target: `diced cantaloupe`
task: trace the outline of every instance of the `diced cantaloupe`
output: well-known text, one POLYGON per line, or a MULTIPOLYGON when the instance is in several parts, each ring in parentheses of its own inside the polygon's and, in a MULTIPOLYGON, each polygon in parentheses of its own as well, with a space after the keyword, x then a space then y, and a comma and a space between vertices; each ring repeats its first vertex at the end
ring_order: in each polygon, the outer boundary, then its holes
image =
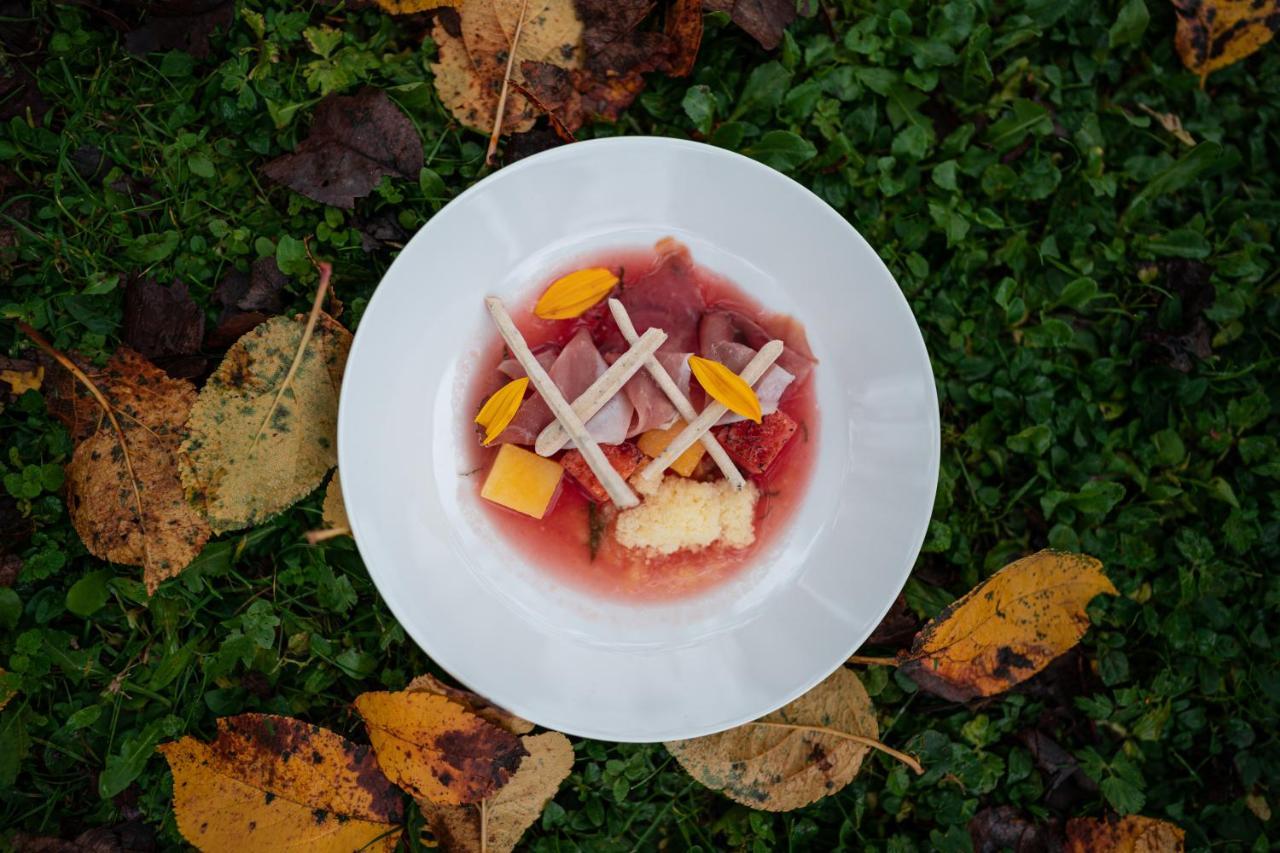
MULTIPOLYGON (((642 452, 651 458, 659 457, 670 443, 687 426, 683 420, 677 419, 676 423, 668 429, 647 431, 641 434, 637 443, 642 452)), ((705 452, 705 448, 701 442, 695 442, 669 466, 670 470, 684 477, 689 477, 695 469, 705 452)))
POLYGON ((537 519, 543 518, 556 493, 562 476, 561 464, 512 444, 504 444, 500 448, 481 491, 481 497, 537 519))

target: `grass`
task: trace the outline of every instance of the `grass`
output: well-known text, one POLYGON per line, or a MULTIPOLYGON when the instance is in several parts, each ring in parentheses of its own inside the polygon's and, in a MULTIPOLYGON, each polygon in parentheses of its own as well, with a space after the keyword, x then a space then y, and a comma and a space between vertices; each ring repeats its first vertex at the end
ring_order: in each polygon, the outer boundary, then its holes
MULTIPOLYGON (((526 840, 532 850, 970 850, 969 821, 981 809, 1009 803, 1038 820, 1137 812, 1178 822, 1194 849, 1268 850, 1275 842, 1280 684, 1272 617, 1280 603, 1280 521, 1276 229, 1280 222, 1280 54, 1273 45, 1201 84, 1174 55, 1174 8, 1165 2, 828 0, 771 54, 713 15, 692 79, 655 78, 619 124, 592 127, 585 135, 647 133, 698 138, 748 152, 788 171, 852 221, 883 256, 912 304, 933 357, 943 415, 943 468, 933 524, 904 599, 913 618, 928 617, 1010 559, 1046 545, 1099 556, 1122 595, 1094 605, 1095 625, 1079 650, 1015 693, 963 707, 930 697, 884 666, 862 671, 890 743, 918 754, 928 772, 919 778, 877 753, 847 790, 793 814, 752 813, 690 782, 661 746, 578 742, 576 771, 526 840), (1073 755, 1081 772, 1064 779, 1034 761, 1028 732, 1050 737, 1073 755), (1191 145, 1161 126, 1159 115, 1178 116, 1191 145)), ((433 49, 413 20, 335 6, 249 1, 203 60, 178 52, 130 55, 112 24, 118 13, 40 1, 4 5, 5 75, 29 68, 41 98, 20 87, 0 104, 0 315, 39 327, 61 348, 101 359, 119 342, 124 284, 134 275, 186 282, 202 306, 223 274, 272 255, 289 276, 289 307, 305 311, 316 280, 299 241, 335 263, 335 283, 353 325, 402 238, 483 173, 484 136, 458 127, 436 102, 427 65, 433 49), (428 159, 419 183, 385 181, 351 212, 321 206, 264 181, 260 166, 302 138, 319 97, 365 84, 387 89, 419 127, 428 159), (327 22, 341 42, 318 54, 304 31, 327 22)), ((31 392, 0 411, 3 545, 15 544, 23 568, 0 592, 0 666, 20 692, 0 714, 0 829, 71 837, 86 828, 141 820, 177 847, 168 771, 151 746, 180 733, 210 734, 215 717, 250 710, 284 712, 355 734, 350 700, 364 689, 397 688, 430 666, 382 606, 349 540, 306 546, 301 533, 320 526, 318 494, 253 532, 214 541, 186 573, 147 598, 137 571, 90 558, 69 525, 59 490, 72 442, 31 392)), ((0 348, 17 355, 26 346, 11 323, 0 322, 0 348)))

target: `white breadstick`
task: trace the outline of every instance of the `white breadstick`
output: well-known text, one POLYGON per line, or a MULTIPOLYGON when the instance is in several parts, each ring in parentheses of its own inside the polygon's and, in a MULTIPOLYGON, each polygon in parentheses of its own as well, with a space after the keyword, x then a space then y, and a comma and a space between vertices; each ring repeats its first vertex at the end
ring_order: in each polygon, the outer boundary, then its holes
MULTIPOLYGON (((640 475, 642 479, 653 482, 682 454, 701 436, 711 429, 728 409, 721 403, 711 400, 703 411, 674 438, 663 453, 649 463, 640 475)), ((771 340, 760 349, 743 370, 739 377, 750 386, 754 386, 773 363, 783 353, 784 346, 781 340, 771 340)))
MULTIPOLYGON (((687 424, 696 419, 697 414, 689 400, 661 363, 655 357, 649 356, 643 365, 687 424)), ((698 439, 736 490, 745 487, 745 480, 716 438, 710 432, 706 432, 698 439)), ((624 305, 618 299, 609 299, 608 304, 614 318, 625 340, 632 345, 639 339, 634 325, 624 305)))
MULTIPOLYGON (((667 340, 667 334, 660 329, 650 328, 639 341, 631 341, 632 347, 593 382, 572 404, 573 411, 585 425, 588 421, 621 391, 623 387, 643 365, 646 357, 650 357, 667 340)), ((538 436, 535 445, 535 452, 542 456, 551 456, 563 448, 570 440, 569 435, 558 421, 553 421, 538 436)))
POLYGON ((521 364, 533 385, 557 419, 561 422, 583 456, 585 461, 618 508, 629 508, 639 505, 639 500, 619 473, 612 466, 545 370, 535 357, 499 298, 487 296, 485 303, 501 335, 515 359, 521 364))

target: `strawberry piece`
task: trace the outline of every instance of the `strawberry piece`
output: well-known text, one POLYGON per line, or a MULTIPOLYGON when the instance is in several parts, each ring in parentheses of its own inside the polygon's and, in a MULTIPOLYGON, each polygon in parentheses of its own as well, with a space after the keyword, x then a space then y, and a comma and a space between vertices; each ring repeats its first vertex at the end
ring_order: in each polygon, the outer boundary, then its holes
POLYGON ((715 435, 727 453, 747 474, 760 475, 770 466, 798 428, 798 424, 784 412, 780 411, 764 416, 760 424, 749 421, 740 421, 714 430, 715 435))
MULTIPOLYGON (((574 449, 566 452, 560 460, 563 467, 596 503, 609 503, 608 493, 593 473, 580 452, 574 449)), ((646 458, 642 452, 632 443, 627 442, 619 445, 601 445, 600 448, 613 467, 626 480, 632 475, 646 458)))

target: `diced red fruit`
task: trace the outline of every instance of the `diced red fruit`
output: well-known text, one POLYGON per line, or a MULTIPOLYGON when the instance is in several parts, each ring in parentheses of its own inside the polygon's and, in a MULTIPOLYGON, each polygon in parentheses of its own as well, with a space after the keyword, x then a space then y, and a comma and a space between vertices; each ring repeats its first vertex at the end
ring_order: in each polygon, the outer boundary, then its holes
POLYGON ((763 417, 759 424, 749 421, 740 421, 714 430, 715 435, 729 456, 746 472, 753 475, 762 474, 770 466, 798 428, 797 422, 781 410, 763 417))
MULTIPOLYGON (((598 503, 607 503, 609 499, 608 493, 593 473, 580 452, 574 449, 565 453, 561 460, 561 464, 564 468, 588 494, 592 500, 598 503)), ((613 467, 624 479, 628 479, 647 458, 634 444, 628 442, 617 445, 601 445, 601 450, 613 467)))

